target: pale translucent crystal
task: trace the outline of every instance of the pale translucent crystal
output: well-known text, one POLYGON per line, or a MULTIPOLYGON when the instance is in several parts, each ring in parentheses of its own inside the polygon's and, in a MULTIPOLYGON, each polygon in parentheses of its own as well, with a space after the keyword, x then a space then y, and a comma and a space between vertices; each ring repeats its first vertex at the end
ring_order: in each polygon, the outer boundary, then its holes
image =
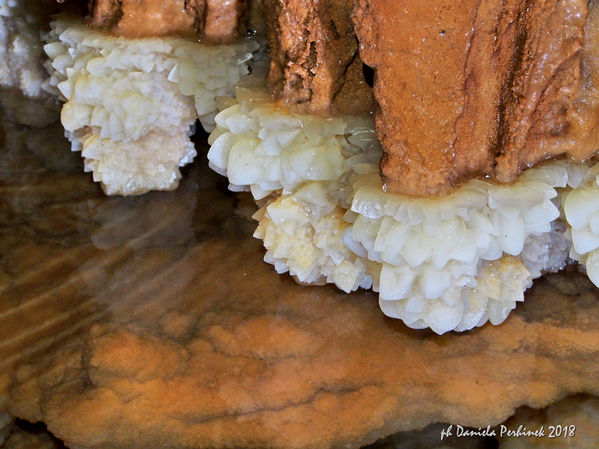
POLYGON ((107 194, 139 194, 151 190, 170 190, 177 187, 180 176, 179 167, 192 161, 196 153, 189 138, 196 120, 200 119, 205 129, 212 130, 216 111, 215 96, 232 94, 234 84, 248 73, 248 63, 259 44, 249 38, 230 45, 204 45, 193 40, 178 38, 160 38, 128 39, 93 30, 78 22, 61 17, 54 21, 44 49, 49 58, 48 67, 51 76, 49 84, 65 103, 62 110, 61 119, 75 150, 83 150, 86 167, 94 172, 94 179, 101 182, 107 194))
POLYGON ((381 151, 369 118, 342 117, 327 119, 293 113, 273 103, 263 89, 237 89, 237 96, 221 103, 223 109, 216 117, 217 127, 211 136, 209 158, 213 168, 228 177, 234 190, 250 190, 257 200, 267 198, 266 203, 255 216, 259 223, 255 236, 263 240, 267 250, 265 258, 280 273, 287 271, 302 283, 333 283, 346 292, 367 287, 379 292, 380 306, 385 314, 402 320, 410 327, 431 329, 438 333, 467 330, 488 322, 500 324, 524 297, 524 291, 543 273, 563 269, 569 255, 587 263, 588 276, 599 278, 599 190, 596 173, 590 164, 575 167, 561 160, 528 170, 512 185, 496 185, 474 179, 446 197, 416 198, 385 192, 378 171, 381 151), (562 199, 565 204, 566 223, 562 209, 562 199))
POLYGON ((41 61, 42 52, 40 42, 39 29, 41 10, 41 6, 30 2, 11 0, 0 0, 0 61, 0 87, 14 87, 20 89, 26 96, 33 97, 40 96, 43 92, 42 86, 46 78, 41 61))
POLYGON ((0 97, 0 103, 6 114, 5 118, 18 123, 31 126, 43 127, 57 120, 57 110, 53 97, 43 89, 47 78, 47 74, 42 61, 42 48, 40 32, 40 25, 43 8, 42 3, 22 0, 0 0, 0 87, 3 91, 0 97))
POLYGON ((584 265, 590 280, 599 287, 599 164, 592 166, 585 166, 586 170, 582 172, 580 180, 570 188, 563 198, 563 206, 565 218, 571 228, 572 247, 570 253, 570 257, 584 265))

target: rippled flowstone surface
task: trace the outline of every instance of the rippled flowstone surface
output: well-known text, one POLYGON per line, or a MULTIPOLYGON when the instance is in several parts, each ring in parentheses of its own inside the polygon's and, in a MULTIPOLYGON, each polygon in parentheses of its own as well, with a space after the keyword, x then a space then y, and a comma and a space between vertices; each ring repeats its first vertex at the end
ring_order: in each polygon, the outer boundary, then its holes
POLYGON ((178 191, 127 198, 106 198, 81 169, 79 159, 50 127, 42 131, 17 131, 5 125, 0 154, 0 411, 31 422, 44 422, 50 432, 69 446, 85 448, 308 447, 359 447, 399 431, 418 429, 439 421, 478 427, 502 423, 522 404, 541 408, 573 392, 599 395, 599 294, 584 277, 568 272, 539 281, 516 311, 499 327, 488 326, 463 334, 438 335, 412 330, 381 314, 374 294, 362 292, 346 295, 330 287, 301 287, 262 262, 261 243, 250 237, 255 226, 248 217, 256 210, 249 199, 228 194, 224 180, 198 164, 189 169, 178 191))

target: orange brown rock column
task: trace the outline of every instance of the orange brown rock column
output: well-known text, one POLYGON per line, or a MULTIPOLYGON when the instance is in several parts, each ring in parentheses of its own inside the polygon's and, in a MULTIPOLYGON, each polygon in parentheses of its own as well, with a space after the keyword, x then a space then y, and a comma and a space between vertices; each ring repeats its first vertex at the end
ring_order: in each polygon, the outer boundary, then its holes
POLYGON ((90 20, 93 25, 111 30, 119 35, 130 37, 163 36, 175 34, 180 35, 196 35, 210 42, 224 43, 234 41, 238 36, 246 9, 246 0, 91 0, 90 5, 90 20))
POLYGON ((269 79, 274 95, 300 112, 321 114, 340 113, 369 113, 373 105, 372 91, 364 79, 363 64, 358 53, 358 45, 351 18, 353 0, 266 0, 267 22, 271 61, 269 79))
POLYGON ((392 191, 415 195, 445 194, 465 179, 480 176, 488 176, 502 182, 512 182, 521 170, 538 162, 565 154, 577 160, 589 158, 597 149, 579 149, 550 145, 554 138, 568 134, 574 120, 571 109, 580 85, 581 73, 581 57, 589 5, 586 0, 538 1, 512 0, 414 1, 356 0, 354 22, 363 60, 376 69, 375 95, 380 110, 376 117, 377 131, 386 152, 381 166, 388 188, 392 191))

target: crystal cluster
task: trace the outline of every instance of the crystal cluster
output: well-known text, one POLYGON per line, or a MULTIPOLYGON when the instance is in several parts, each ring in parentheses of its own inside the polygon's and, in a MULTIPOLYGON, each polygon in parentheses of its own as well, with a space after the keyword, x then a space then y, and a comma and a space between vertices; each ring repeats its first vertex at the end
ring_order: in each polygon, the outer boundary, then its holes
POLYGON ((191 162, 196 154, 190 138, 195 122, 198 118, 206 129, 211 130, 216 109, 214 101, 215 96, 231 94, 234 85, 248 70, 248 63, 258 46, 254 40, 246 39, 230 45, 202 45, 193 40, 173 37, 160 38, 128 39, 93 30, 76 21, 62 17, 53 22, 44 50, 49 57, 48 69, 51 74, 50 85, 55 87, 64 103, 61 119, 74 150, 82 151, 87 171, 92 171, 96 182, 101 182, 107 194, 139 194, 151 190, 170 190, 177 187, 180 177, 179 167, 191 162))
POLYGON ((488 322, 500 324, 524 297, 534 278, 563 269, 569 256, 586 264, 591 280, 599 266, 599 223, 596 217, 599 205, 598 168, 558 161, 528 170, 513 184, 504 186, 473 179, 448 196, 417 198, 385 192, 377 169, 381 153, 371 121, 367 118, 348 117, 324 118, 294 113, 271 101, 264 89, 239 87, 236 98, 219 99, 220 114, 216 117, 217 126, 210 138, 209 160, 212 167, 229 178, 231 190, 249 190, 262 205, 255 216, 259 223, 254 236, 264 241, 267 262, 273 264, 279 273, 288 272, 300 282, 310 284, 333 283, 346 292, 369 287, 379 292, 380 306, 385 314, 400 319, 413 328, 430 328, 438 333, 467 330, 488 322))

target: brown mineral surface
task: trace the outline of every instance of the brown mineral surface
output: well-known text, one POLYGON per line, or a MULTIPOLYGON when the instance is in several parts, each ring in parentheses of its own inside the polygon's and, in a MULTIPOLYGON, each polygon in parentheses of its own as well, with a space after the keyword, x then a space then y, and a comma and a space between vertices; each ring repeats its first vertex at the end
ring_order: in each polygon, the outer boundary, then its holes
POLYGON ((576 162, 587 159, 596 153, 599 128, 598 66, 599 2, 595 0, 526 1, 522 0, 461 0, 419 1, 356 0, 354 19, 362 59, 376 70, 374 92, 379 108, 376 119, 377 131, 385 150, 381 168, 390 190, 415 195, 445 193, 465 179, 487 176, 501 182, 513 182, 523 169, 550 158, 567 157, 576 162))
POLYGON ((584 277, 571 272, 542 279, 528 294, 526 300, 500 327, 486 326, 464 334, 437 335, 408 329, 380 312, 375 294, 362 291, 347 295, 329 287, 301 287, 260 261, 264 253, 258 241, 251 239, 253 203, 226 191, 226 182, 201 163, 189 169, 178 191, 125 198, 105 198, 79 166, 80 157, 52 133, 52 127, 41 130, 5 128, 0 160, 0 412, 31 422, 41 422, 69 447, 102 449, 141 448, 257 447, 294 448, 359 447, 394 433, 443 422, 479 427, 501 423, 522 405, 543 407, 573 392, 599 395, 599 294, 584 277))
POLYGON ((233 40, 237 37, 240 26, 240 21, 245 12, 246 4, 245 0, 91 0, 90 5, 90 22, 96 26, 109 29, 119 35, 130 37, 163 36, 172 34, 189 35, 195 34, 213 42, 227 42, 233 40))
POLYGON ((265 5, 268 16, 266 22, 271 61, 269 76, 269 81, 276 96, 293 108, 302 112, 322 114, 336 113, 349 114, 369 113, 373 107, 372 89, 366 82, 363 71, 363 64, 358 53, 358 44, 354 31, 351 16, 354 0, 265 0, 265 5))

